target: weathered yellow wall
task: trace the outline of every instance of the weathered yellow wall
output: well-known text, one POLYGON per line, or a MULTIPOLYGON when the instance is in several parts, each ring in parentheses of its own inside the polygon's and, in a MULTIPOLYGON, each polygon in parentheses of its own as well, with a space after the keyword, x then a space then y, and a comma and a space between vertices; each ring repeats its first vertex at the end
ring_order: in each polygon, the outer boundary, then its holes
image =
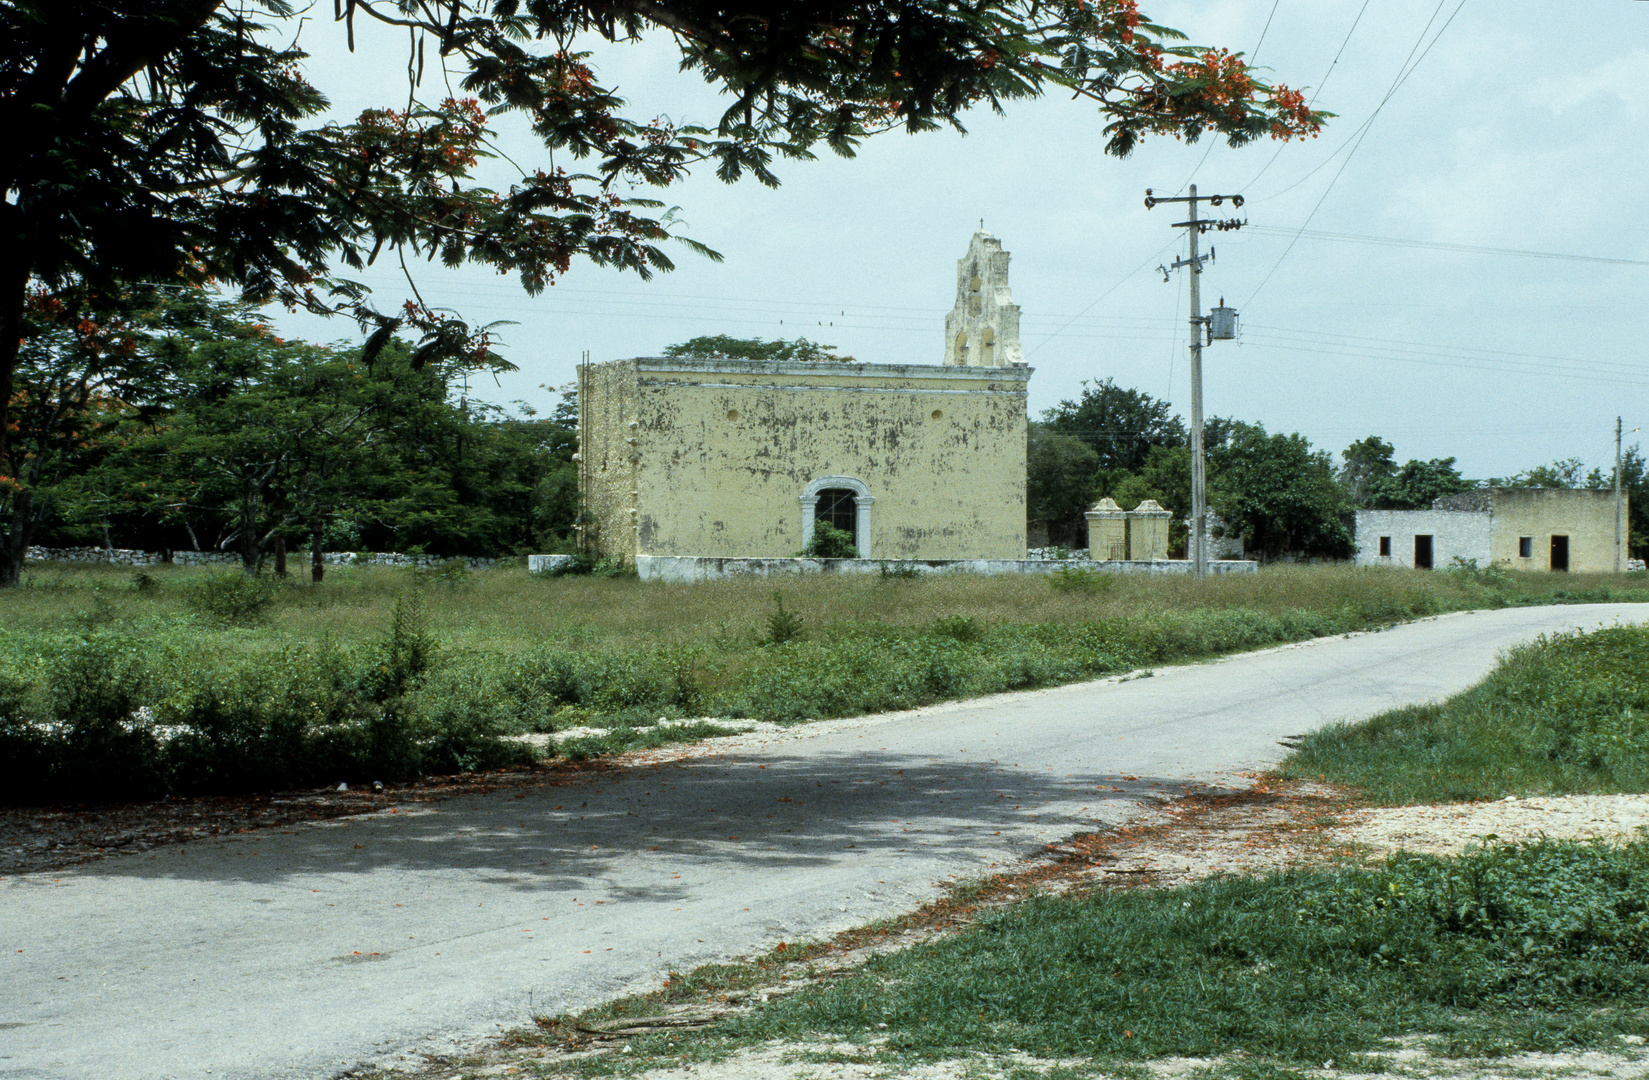
MULTIPOLYGON (((1532 489, 1494 488, 1489 494, 1493 518, 1493 562, 1522 570, 1549 570, 1552 535, 1569 536, 1569 569, 1574 572, 1608 572, 1614 570, 1614 499, 1612 490, 1532 489), (1532 537, 1532 556, 1526 560, 1519 555, 1519 539, 1524 536, 1532 537)), ((1625 535, 1623 512, 1623 542, 1625 535)))
POLYGON ((1027 368, 967 368, 911 365, 768 363, 746 361, 645 359, 587 366, 582 400, 587 511, 599 520, 598 550, 610 555, 789 557, 804 547, 802 493, 808 482, 830 475, 855 477, 870 489, 868 557, 894 559, 1023 558, 1027 368), (614 480, 624 473, 627 438, 637 438, 633 487, 614 480), (624 541, 624 516, 630 507, 637 509, 634 532, 624 541))
POLYGON ((637 488, 639 461, 638 386, 634 360, 582 366, 579 371, 581 527, 590 550, 611 557, 630 557, 635 551, 637 488))

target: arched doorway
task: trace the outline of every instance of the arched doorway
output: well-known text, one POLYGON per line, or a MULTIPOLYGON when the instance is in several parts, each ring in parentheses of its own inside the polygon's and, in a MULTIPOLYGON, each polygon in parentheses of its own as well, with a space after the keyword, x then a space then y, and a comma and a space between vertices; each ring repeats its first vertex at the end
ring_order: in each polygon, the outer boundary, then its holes
POLYGON ((834 475, 816 478, 805 486, 800 499, 802 510, 802 544, 811 538, 817 520, 825 520, 854 537, 854 544, 861 558, 871 558, 870 543, 870 512, 875 500, 866 485, 856 477, 834 475))

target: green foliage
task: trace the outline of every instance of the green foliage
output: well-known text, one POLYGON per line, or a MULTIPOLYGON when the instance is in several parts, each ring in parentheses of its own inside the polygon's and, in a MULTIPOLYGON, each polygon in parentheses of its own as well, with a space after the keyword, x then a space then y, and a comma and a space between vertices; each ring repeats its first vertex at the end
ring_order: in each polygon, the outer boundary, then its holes
POLYGON ((1108 378, 1094 385, 1084 380, 1082 393, 1076 401, 1066 400, 1043 413, 1043 423, 1051 433, 1075 437, 1094 450, 1099 470, 1137 472, 1143 467, 1153 447, 1186 446, 1187 431, 1182 420, 1172 413, 1170 404, 1139 391, 1120 387, 1108 378))
POLYGON ((1320 777, 1361 787, 1377 802, 1402 803, 1497 798, 1509 792, 1523 795, 1639 791, 1649 787, 1649 628, 1612 627, 1585 634, 1558 635, 1511 652, 1483 683, 1444 703, 1397 710, 1354 725, 1334 725, 1309 734, 1284 765, 1286 775, 1320 777))
POLYGON ((1328 453, 1314 450, 1302 435, 1268 434, 1262 426, 1235 422, 1229 441, 1212 456, 1218 478, 1209 500, 1227 527, 1239 531, 1245 538, 1245 548, 1269 559, 1285 555, 1343 558, 1351 554, 1350 506, 1336 476, 1328 453))
POLYGON ((1082 439, 1055 431, 1048 425, 1033 421, 1028 425, 1026 496, 1027 520, 1046 523, 1051 542, 1070 544, 1079 543, 1085 529, 1084 513, 1094 499, 1094 472, 1099 459, 1097 453, 1082 439))
POLYGON ((621 556, 611 558, 586 552, 578 552, 539 575, 548 578, 586 576, 605 578, 636 577, 635 568, 625 563, 621 556))
POLYGON ((1097 890, 1082 897, 1042 897, 979 915, 971 930, 896 952, 877 954, 847 978, 820 981, 730 1023, 727 1035, 759 1038, 797 1031, 826 1031, 848 1040, 888 1039, 895 1048, 922 1056, 951 1057, 958 1048, 1104 1060, 1230 1055, 1308 1065, 1382 1047, 1387 1040, 1423 1032, 1447 1044, 1489 1053, 1595 1044, 1623 1033, 1644 1033, 1649 992, 1649 847, 1545 842, 1516 847, 1478 849, 1456 859, 1396 855, 1382 867, 1214 879, 1174 890, 1097 890))
POLYGON ((193 585, 188 597, 189 606, 203 617, 227 625, 251 625, 267 620, 275 603, 279 587, 272 577, 239 571, 221 571, 205 576, 193 585))
MULTIPOLYGON (((878 577, 817 575, 794 580, 776 605, 770 584, 754 580, 665 587, 578 577, 531 587, 519 568, 471 574, 461 590, 438 587, 409 569, 338 567, 320 587, 284 588, 269 620, 251 629, 189 615, 189 599, 211 572, 155 567, 161 590, 145 596, 127 587, 129 570, 57 570, 0 596, 0 753, 10 765, 5 800, 60 801, 297 787, 525 760, 531 752, 502 736, 586 726, 644 726, 661 717, 752 716, 784 721, 860 714, 1083 679, 1377 626, 1464 606, 1558 600, 1551 575, 1513 574, 1496 586, 1465 575, 1322 567, 1285 567, 1204 582, 1118 575, 1101 588, 1056 591, 1035 578, 929 575, 900 589, 896 606, 878 577), (767 619, 778 610, 804 625, 809 635, 771 645, 767 619), (90 600, 95 610, 78 633, 64 633, 90 600)), ((1560 732, 1546 718, 1552 707, 1532 697, 1526 722, 1472 728, 1458 743, 1493 749, 1510 735, 1532 747, 1529 757, 1626 781, 1649 709, 1600 712, 1578 690, 1561 708, 1585 721, 1560 732), (1523 729, 1547 723, 1538 739, 1523 729)), ((1649 592, 1625 580, 1572 575, 1568 599, 1644 600, 1649 592)), ((1574 657, 1573 670, 1609 674, 1649 667, 1629 652, 1614 660, 1574 657)), ((1461 759, 1458 775, 1495 777, 1478 759, 1461 759)), ((1455 769, 1446 737, 1438 741, 1439 772, 1455 769)), ((1375 770, 1397 778, 1402 771, 1376 761, 1375 770)))
POLYGON ((765 640, 769 645, 782 645, 805 638, 805 627, 800 616, 784 607, 782 594, 776 591, 772 594, 776 610, 767 617, 768 631, 765 640))
POLYGON ((686 342, 667 346, 663 351, 664 356, 672 358, 699 359, 738 359, 768 362, 856 362, 853 356, 834 356, 835 346, 816 343, 802 337, 789 342, 782 339, 767 341, 760 338, 740 339, 722 335, 696 337, 686 342))
POLYGON ((799 554, 799 557, 825 559, 856 559, 860 556, 851 533, 834 527, 827 521, 818 519, 807 544, 799 554))
POLYGON ((932 629, 935 635, 967 644, 972 644, 982 641, 986 635, 985 627, 975 617, 957 614, 942 617, 934 621, 932 629))
POLYGON ((1471 490, 1474 484, 1460 475, 1453 457, 1426 461, 1410 460, 1392 475, 1370 481, 1365 496, 1367 506, 1376 509, 1428 509, 1436 498, 1471 490))
POLYGON ((1063 567, 1048 576, 1049 585, 1056 592, 1089 593, 1101 592, 1110 589, 1115 583, 1115 575, 1107 574, 1097 570, 1079 567, 1063 567))
POLYGON ((921 571, 911 563, 900 562, 898 563, 884 563, 879 566, 878 576, 881 581, 907 582, 917 580, 923 576, 921 571))

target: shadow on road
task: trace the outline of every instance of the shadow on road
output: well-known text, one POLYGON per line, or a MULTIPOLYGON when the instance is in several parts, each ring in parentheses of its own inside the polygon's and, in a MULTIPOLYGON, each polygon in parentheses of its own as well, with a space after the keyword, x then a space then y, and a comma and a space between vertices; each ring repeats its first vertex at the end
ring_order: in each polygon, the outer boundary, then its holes
MULTIPOLYGON (((995 848, 1029 854, 1040 843, 1120 821, 1137 805, 1175 796, 1186 789, 1184 781, 1100 774, 1033 772, 995 763, 963 764, 874 751, 824 756, 763 755, 758 759, 699 759, 657 764, 562 780, 531 789, 455 798, 426 809, 377 814, 224 838, 152 855, 107 860, 80 872, 99 876, 274 883, 316 876, 460 871, 480 880, 524 890, 559 890, 606 878, 624 860, 650 860, 676 868, 772 868, 775 872, 892 853, 942 860, 995 848)), ((674 885, 659 882, 632 890, 653 900, 667 899, 674 885)))

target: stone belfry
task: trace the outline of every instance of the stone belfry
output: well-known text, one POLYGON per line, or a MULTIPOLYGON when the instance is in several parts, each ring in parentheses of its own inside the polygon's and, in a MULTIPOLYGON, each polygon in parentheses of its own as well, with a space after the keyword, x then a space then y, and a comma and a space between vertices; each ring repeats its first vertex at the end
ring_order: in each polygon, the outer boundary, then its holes
POLYGON ((1009 253, 1003 250, 999 239, 982 230, 973 234, 967 254, 958 262, 957 293, 954 309, 945 317, 945 365, 994 367, 1025 366, 1019 339, 1020 308, 1013 303, 1008 281, 1009 253))

